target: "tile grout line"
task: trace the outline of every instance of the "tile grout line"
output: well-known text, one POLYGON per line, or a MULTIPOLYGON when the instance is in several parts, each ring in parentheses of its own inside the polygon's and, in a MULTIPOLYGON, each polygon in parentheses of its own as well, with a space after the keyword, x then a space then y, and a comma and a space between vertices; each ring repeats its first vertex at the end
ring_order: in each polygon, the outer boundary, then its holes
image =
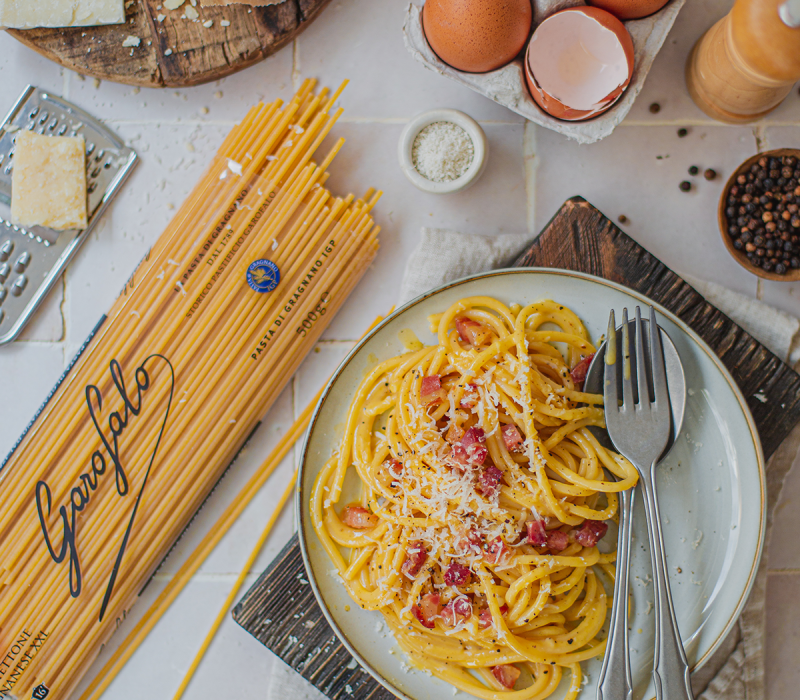
POLYGON ((800 569, 790 568, 784 569, 767 569, 767 576, 789 576, 796 575, 800 576, 800 569))
POLYGON ((535 213, 536 177, 539 161, 536 151, 536 147, 537 143, 536 136, 537 127, 531 122, 526 122, 523 133, 523 164, 525 179, 527 222, 528 233, 532 235, 536 235, 535 224, 535 213))

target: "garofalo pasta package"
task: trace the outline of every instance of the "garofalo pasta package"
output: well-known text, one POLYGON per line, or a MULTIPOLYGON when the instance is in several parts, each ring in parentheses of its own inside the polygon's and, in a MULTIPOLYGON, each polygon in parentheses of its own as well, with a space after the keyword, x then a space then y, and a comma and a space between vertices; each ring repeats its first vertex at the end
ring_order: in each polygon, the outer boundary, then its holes
POLYGON ((201 180, 139 268, 0 469, 0 698, 67 698, 153 572, 373 260, 378 247, 371 209, 380 195, 370 190, 362 200, 334 198, 325 187, 327 168, 342 145, 341 139, 318 165, 310 159, 341 113, 330 111, 339 94, 315 93, 309 80, 289 103, 257 104, 228 136, 201 180))

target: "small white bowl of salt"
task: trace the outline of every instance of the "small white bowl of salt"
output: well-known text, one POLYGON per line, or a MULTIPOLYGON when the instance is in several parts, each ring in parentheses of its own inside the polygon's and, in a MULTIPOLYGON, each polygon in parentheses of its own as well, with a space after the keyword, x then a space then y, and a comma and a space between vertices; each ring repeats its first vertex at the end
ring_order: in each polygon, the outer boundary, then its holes
POLYGON ((440 194, 462 191, 476 182, 484 170, 488 157, 488 145, 484 132, 477 122, 462 112, 451 109, 437 109, 415 116, 404 128, 398 146, 398 156, 401 168, 410 182, 423 191, 440 194))

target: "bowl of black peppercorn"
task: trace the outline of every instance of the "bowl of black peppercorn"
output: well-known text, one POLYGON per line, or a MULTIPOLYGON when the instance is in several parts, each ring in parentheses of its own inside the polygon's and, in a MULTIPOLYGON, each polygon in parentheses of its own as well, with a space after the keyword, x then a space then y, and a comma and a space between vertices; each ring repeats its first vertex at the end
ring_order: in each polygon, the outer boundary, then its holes
POLYGON ((731 176, 722 193, 718 211, 720 229, 725 246, 737 261, 751 272, 763 278, 775 281, 800 281, 800 149, 783 148, 758 154, 743 162, 731 176))

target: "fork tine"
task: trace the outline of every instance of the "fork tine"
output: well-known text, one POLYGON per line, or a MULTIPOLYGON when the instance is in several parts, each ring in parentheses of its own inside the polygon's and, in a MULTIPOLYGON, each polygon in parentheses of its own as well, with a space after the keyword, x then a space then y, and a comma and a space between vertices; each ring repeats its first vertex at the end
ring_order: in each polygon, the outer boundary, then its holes
POLYGON ((618 341, 616 333, 615 315, 613 309, 610 312, 607 336, 604 370, 604 403, 606 414, 611 410, 617 411, 619 404, 618 399, 617 376, 617 359, 618 341))
POLYGON ((623 394, 623 409, 630 411, 634 409, 631 357, 631 351, 629 324, 627 308, 623 308, 623 317, 622 321, 623 329, 622 350, 623 378, 622 384, 623 394))
POLYGON ((647 375, 647 367, 645 355, 644 335, 640 308, 637 304, 635 311, 635 345, 639 404, 643 406, 649 404, 651 400, 648 386, 647 375))
POLYGON ((664 407, 669 408, 669 397, 666 374, 666 370, 663 350, 654 307, 650 305, 650 335, 651 363, 653 378, 654 395, 653 399, 657 405, 664 407))

